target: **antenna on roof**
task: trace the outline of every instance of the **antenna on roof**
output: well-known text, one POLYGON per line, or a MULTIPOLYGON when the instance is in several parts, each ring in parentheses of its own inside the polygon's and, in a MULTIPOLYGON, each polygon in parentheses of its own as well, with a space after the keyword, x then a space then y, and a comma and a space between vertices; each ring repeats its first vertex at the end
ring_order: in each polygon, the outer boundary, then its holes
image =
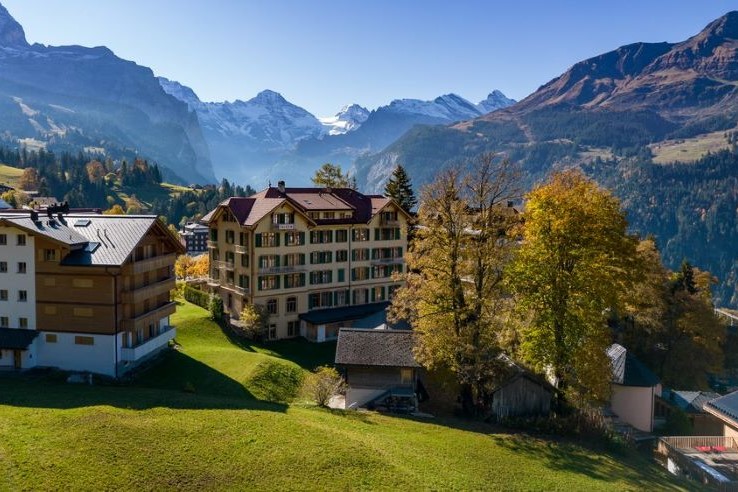
POLYGON ((96 228, 96 233, 97 237, 103 245, 107 248, 108 246, 106 242, 103 239, 100 233, 100 229, 98 228, 96 228))
POLYGON ((105 228, 104 227, 103 232, 104 236, 108 242, 110 242, 111 247, 115 248, 114 243, 109 238, 107 233, 107 229, 105 228))

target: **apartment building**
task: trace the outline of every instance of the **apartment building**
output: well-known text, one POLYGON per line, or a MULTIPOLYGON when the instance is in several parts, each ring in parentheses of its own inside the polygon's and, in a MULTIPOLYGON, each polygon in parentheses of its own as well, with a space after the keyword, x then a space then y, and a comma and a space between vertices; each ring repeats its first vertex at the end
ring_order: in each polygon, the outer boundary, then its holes
POLYGON ((72 371, 86 371, 118 377, 167 346, 175 333, 168 317, 174 313, 175 305, 170 299, 170 292, 175 286, 173 267, 176 255, 184 252, 183 246, 155 216, 120 216, 61 212, 62 207, 50 207, 47 212, 0 211, 0 369, 26 369, 36 367, 51 367, 72 371))
POLYGON ((209 231, 208 227, 194 222, 188 222, 179 233, 184 242, 187 254, 192 255, 198 255, 207 252, 207 243, 209 231))
POLYGON ((314 341, 336 339, 339 326, 350 326, 350 320, 365 316, 373 309, 383 309, 399 284, 391 278, 394 272, 403 272, 407 238, 408 216, 393 200, 383 196, 365 195, 351 189, 287 188, 281 181, 277 187, 270 187, 249 198, 228 198, 202 219, 210 228, 209 250, 211 262, 210 285, 223 299, 226 310, 235 319, 246 304, 263 304, 270 314, 269 339, 277 339, 302 336, 314 341), (310 315, 320 311, 320 316, 310 315))

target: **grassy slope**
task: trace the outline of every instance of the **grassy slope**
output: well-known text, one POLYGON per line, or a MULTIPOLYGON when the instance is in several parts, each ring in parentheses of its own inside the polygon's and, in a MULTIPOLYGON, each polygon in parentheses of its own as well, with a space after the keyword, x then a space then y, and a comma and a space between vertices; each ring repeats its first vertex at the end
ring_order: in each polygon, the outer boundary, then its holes
POLYGON ((654 156, 653 161, 660 164, 676 162, 681 162, 688 163, 697 161, 709 152, 715 152, 729 147, 728 142, 724 135, 725 131, 719 131, 701 135, 691 138, 675 140, 667 140, 649 145, 654 156))
MULTIPOLYGON (((181 307, 176 317, 181 353, 169 355, 163 363, 142 376, 140 384, 126 387, 71 386, 40 379, 1 377, 0 382, 0 489, 139 489, 259 488, 264 489, 512 489, 579 490, 676 488, 662 470, 630 452, 612 453, 593 451, 579 445, 490 433, 490 428, 457 421, 416 421, 405 418, 347 412, 333 412, 302 405, 283 406, 254 400, 242 384, 260 361, 308 350, 315 346, 294 342, 258 347, 237 347, 207 318, 205 311, 190 305, 181 307), (198 392, 192 395, 178 390, 184 380, 192 381, 198 392)), ((298 361, 305 368, 320 364, 330 353, 320 346, 317 353, 298 361)))
POLYGON ((23 171, 22 169, 15 168, 4 164, 0 164, 0 184, 6 184, 10 186, 15 187, 23 171))

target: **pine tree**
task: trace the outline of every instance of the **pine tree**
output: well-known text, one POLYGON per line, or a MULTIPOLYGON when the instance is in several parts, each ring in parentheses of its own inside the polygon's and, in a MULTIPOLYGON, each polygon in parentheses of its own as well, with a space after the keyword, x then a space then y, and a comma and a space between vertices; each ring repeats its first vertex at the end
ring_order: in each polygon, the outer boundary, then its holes
POLYGON ((417 199, 414 193, 410 179, 405 170, 401 165, 397 165, 386 185, 384 195, 394 199, 406 212, 411 213, 417 204, 417 199))

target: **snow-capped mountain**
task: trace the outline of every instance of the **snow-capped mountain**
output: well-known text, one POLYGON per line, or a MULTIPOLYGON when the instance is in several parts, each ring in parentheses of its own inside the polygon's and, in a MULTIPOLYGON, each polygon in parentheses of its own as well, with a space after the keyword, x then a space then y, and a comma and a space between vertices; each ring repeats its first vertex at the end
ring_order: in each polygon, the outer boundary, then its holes
POLYGON ((444 120, 450 123, 466 119, 474 118, 481 115, 480 111, 474 104, 463 98, 455 94, 447 94, 438 97, 431 101, 425 101, 417 99, 400 99, 394 100, 387 106, 380 108, 390 112, 404 114, 425 116, 440 120, 444 120))
POLYGON ((340 135, 358 129, 360 125, 366 121, 369 116, 370 112, 365 108, 356 104, 343 107, 336 115, 329 117, 322 117, 318 119, 326 127, 328 135, 340 135))
POLYGON ((486 114, 496 110, 505 108, 514 104, 516 101, 507 97, 499 90, 495 90, 490 93, 486 99, 477 104, 477 108, 482 114, 486 114))

